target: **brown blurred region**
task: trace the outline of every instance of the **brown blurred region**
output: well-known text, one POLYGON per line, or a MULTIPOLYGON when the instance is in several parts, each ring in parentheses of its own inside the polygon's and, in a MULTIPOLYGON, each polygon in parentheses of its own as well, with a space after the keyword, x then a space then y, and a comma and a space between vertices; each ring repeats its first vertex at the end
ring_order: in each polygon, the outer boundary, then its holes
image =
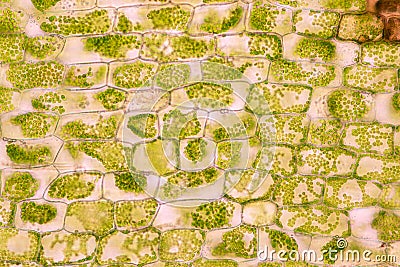
POLYGON ((385 26, 385 39, 389 40, 390 41, 400 41, 400 17, 391 17, 393 18, 389 18, 385 26))
POLYGON ((371 12, 376 13, 381 17, 385 25, 384 34, 384 38, 389 41, 400 41, 400 0, 367 0, 367 11, 371 12))

